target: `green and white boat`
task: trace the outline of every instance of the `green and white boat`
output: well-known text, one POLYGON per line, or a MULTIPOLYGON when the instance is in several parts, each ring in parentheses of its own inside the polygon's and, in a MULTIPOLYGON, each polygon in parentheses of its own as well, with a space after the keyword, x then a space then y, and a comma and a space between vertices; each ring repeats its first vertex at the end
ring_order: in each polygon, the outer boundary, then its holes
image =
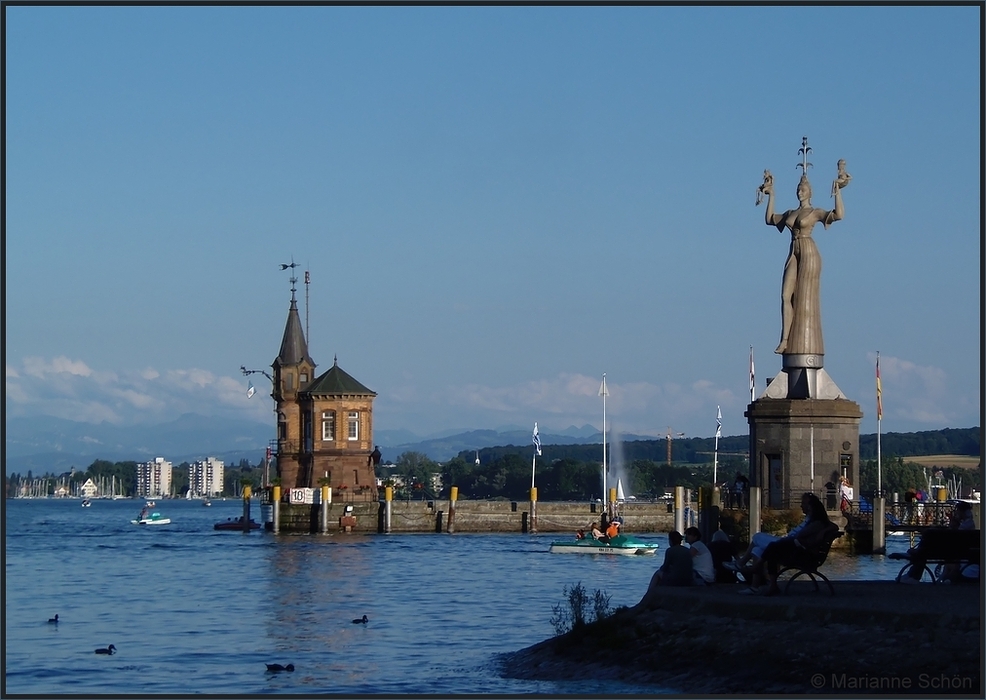
POLYGON ((655 555, 659 548, 658 544, 641 541, 630 535, 621 534, 605 542, 588 537, 581 539, 566 541, 556 541, 551 543, 549 552, 555 553, 599 554, 608 555, 655 555))
POLYGON ((141 525, 163 525, 170 524, 171 522, 170 518, 163 517, 159 512, 153 512, 148 515, 141 516, 137 519, 131 521, 132 524, 141 525))

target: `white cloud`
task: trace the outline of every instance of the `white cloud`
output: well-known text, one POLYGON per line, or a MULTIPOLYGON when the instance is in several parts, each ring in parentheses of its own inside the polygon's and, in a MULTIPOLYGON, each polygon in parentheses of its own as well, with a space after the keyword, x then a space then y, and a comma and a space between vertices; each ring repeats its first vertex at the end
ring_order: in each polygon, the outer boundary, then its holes
MULTIPOLYGON (((270 424, 273 407, 267 379, 254 376, 255 396, 247 398, 248 378, 219 375, 198 368, 142 369, 114 372, 94 368, 82 360, 61 356, 51 359, 32 357, 5 365, 5 407, 8 416, 49 415, 82 422, 125 424, 165 422, 189 412, 236 417, 270 424)), ((403 376, 395 387, 379 387, 374 424, 379 429, 408 429, 423 435, 447 429, 493 428, 507 424, 520 425, 539 421, 545 430, 587 424, 602 427, 602 401, 598 394, 601 377, 569 373, 503 386, 470 383, 436 388, 419 383, 416 377, 403 376)), ((668 428, 692 436, 713 436, 717 404, 722 407, 724 434, 745 434, 747 396, 703 378, 663 383, 617 381, 608 375, 607 419, 611 430, 662 437, 668 428)), ((957 396, 944 370, 895 357, 881 356, 884 399, 884 431, 908 431, 972 426, 979 415, 977 392, 964 386, 957 396)), ((854 398, 872 418, 875 391, 873 378, 856 390, 854 398)), ((865 432, 875 432, 875 422, 861 428, 865 432)))
POLYGON ((26 357, 23 362, 25 374, 42 378, 50 374, 68 374, 80 376, 90 376, 93 372, 84 362, 72 360, 60 355, 49 362, 40 357, 26 357))
POLYGON ((105 421, 116 424, 150 423, 171 420, 184 413, 221 414, 240 416, 247 420, 271 421, 271 399, 246 398, 246 382, 236 378, 216 375, 198 368, 159 370, 152 368, 120 373, 94 370, 83 361, 60 356, 52 360, 36 357, 25 358, 20 366, 8 364, 6 368, 6 407, 8 415, 49 415, 71 420, 94 423, 105 421))
MULTIPOLYGON (((922 366, 908 360, 892 356, 880 355, 882 400, 884 415, 884 423, 899 421, 911 421, 931 427, 949 424, 950 415, 946 373, 942 368, 931 366, 922 366)), ((871 354, 872 361, 875 365, 876 354, 871 354)))
MULTIPOLYGON (((432 404, 435 412, 448 415, 449 425, 463 425, 467 416, 475 424, 488 426, 537 420, 561 429, 571 424, 581 425, 586 423, 602 426, 602 400, 598 393, 602 378, 576 374, 560 374, 556 377, 500 387, 472 384, 449 387, 434 394, 427 403, 432 404), (441 403, 456 408, 454 415, 442 408, 441 403)), ((607 376, 607 421, 619 426, 621 431, 647 435, 661 435, 669 422, 677 430, 683 429, 674 425, 709 425, 708 430, 696 434, 713 434, 716 404, 743 409, 731 391, 718 387, 706 380, 699 380, 686 387, 672 383, 661 385, 645 382, 615 382, 607 376)), ((401 398, 392 396, 385 399, 385 405, 401 411, 401 398)), ((745 431, 745 424, 735 426, 736 433, 745 431)), ((419 410, 423 402, 417 401, 419 410)))

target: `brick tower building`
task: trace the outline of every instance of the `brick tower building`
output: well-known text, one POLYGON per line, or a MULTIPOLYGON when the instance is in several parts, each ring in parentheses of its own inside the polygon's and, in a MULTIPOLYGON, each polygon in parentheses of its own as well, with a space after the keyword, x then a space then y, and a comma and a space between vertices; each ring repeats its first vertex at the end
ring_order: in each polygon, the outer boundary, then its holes
POLYGON ((378 497, 373 456, 372 428, 372 404, 376 394, 340 368, 336 360, 331 368, 320 376, 314 377, 315 363, 309 354, 296 303, 294 288, 279 354, 273 363, 273 394, 277 415, 277 472, 283 488, 316 488, 326 482, 333 490, 333 500, 354 501, 376 501, 378 497))

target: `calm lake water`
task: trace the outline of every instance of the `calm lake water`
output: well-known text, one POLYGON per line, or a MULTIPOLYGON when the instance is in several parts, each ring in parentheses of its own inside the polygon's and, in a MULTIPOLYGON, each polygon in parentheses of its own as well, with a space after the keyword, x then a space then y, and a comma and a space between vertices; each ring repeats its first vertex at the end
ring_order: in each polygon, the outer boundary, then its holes
MULTIPOLYGON (((591 592, 598 588, 610 595, 612 607, 637 604, 662 557, 622 557, 548 554, 549 543, 561 535, 483 535, 465 534, 278 536, 263 532, 216 532, 211 525, 242 513, 240 501, 159 501, 156 510, 173 520, 171 525, 141 528, 130 523, 144 502, 126 499, 114 501, 94 500, 88 509, 77 500, 5 500, 5 693, 50 694, 252 694, 256 693, 423 694, 508 694, 527 693, 603 695, 689 691, 614 683, 523 681, 498 676, 497 656, 552 637, 552 607, 563 602, 563 588, 580 582, 591 592), (264 663, 294 663, 294 673, 268 674, 264 663), (94 649, 113 643, 119 651, 113 656, 94 655, 94 649), (351 623, 366 613, 367 625, 351 623), (60 624, 47 623, 57 612, 60 624)), ((893 579, 901 564, 882 557, 832 554, 826 567, 832 579, 893 579)), ((905 551, 907 538, 890 538, 889 551, 905 551)), ((640 538, 667 544, 664 535, 653 533, 640 538)))

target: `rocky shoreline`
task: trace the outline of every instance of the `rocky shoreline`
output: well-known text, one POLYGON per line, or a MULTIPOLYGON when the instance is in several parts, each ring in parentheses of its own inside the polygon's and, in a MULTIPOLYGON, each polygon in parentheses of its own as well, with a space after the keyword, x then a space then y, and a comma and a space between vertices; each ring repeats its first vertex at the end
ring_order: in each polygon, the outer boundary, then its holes
POLYGON ((981 592, 978 586, 905 586, 891 582, 835 582, 837 595, 811 591, 810 583, 782 597, 738 596, 739 586, 720 585, 704 588, 661 588, 654 597, 608 618, 502 657, 502 674, 507 677, 547 680, 609 679, 655 687, 655 692, 699 694, 766 693, 793 694, 920 694, 983 697, 981 673, 981 592))

